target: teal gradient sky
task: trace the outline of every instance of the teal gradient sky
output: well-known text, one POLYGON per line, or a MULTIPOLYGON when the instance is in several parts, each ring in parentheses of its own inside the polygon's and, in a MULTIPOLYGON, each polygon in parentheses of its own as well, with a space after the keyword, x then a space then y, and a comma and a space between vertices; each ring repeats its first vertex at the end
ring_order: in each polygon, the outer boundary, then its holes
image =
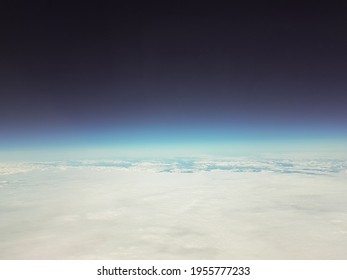
POLYGON ((334 157, 347 154, 347 138, 342 127, 325 126, 305 126, 299 127, 292 125, 285 126, 264 124, 253 125, 225 123, 186 123, 177 124, 167 123, 161 125, 155 124, 135 124, 121 127, 117 126, 99 127, 55 127, 51 129, 32 129, 13 132, 0 140, 1 147, 0 151, 3 159, 28 159, 32 158, 43 159, 106 158, 129 157, 141 157, 210 156, 219 156, 281 154, 291 153, 296 154, 327 155, 334 157))
POLYGON ((9 4, 4 8, 2 44, 0 44, 0 72, 2 79, 0 85, 0 152, 7 153, 48 155, 53 153, 81 156, 108 154, 160 153, 187 154, 253 152, 288 150, 293 151, 328 151, 343 150, 347 141, 347 82, 346 70, 347 28, 346 5, 340 3, 328 5, 297 3, 284 1, 268 4, 260 2, 253 5, 240 1, 198 1, 171 1, 146 2, 142 1, 103 1, 97 5, 87 1, 82 4, 44 3, 9 4))

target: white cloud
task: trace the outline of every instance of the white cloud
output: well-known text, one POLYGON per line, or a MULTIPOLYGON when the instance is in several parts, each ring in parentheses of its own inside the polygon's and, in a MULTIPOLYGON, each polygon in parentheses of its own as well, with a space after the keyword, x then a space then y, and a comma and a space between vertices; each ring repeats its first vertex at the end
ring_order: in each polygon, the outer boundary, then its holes
POLYGON ((347 177, 346 162, 339 160, 260 159, 234 158, 212 159, 143 160, 50 162, 0 164, 0 259, 7 259, 162 259, 345 259, 347 243, 347 206, 345 202, 347 177))

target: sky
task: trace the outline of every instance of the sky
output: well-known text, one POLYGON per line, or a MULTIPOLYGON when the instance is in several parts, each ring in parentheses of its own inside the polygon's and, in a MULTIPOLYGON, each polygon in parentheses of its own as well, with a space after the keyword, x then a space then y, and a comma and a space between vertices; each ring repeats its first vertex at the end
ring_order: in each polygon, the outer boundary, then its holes
POLYGON ((255 4, 243 1, 34 1, 23 3, 6 1, 1 15, 0 74, 0 150, 76 148, 132 147, 176 145, 189 147, 199 145, 237 143, 261 143, 266 140, 269 146, 279 141, 311 144, 316 141, 333 146, 337 143, 345 148, 347 141, 347 5, 343 0, 324 5, 311 1, 259 1, 255 4))

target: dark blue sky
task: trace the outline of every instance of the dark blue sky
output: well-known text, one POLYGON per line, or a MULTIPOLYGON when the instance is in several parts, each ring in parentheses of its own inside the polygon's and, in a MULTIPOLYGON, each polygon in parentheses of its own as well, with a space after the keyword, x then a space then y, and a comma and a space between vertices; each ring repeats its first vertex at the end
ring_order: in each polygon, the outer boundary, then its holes
POLYGON ((100 143, 107 137, 109 142, 133 138, 176 139, 178 134, 190 139, 203 138, 210 139, 211 133, 226 138, 279 137, 347 137, 347 6, 344 1, 321 5, 313 1, 260 1, 256 4, 232 1, 138 1, 61 2, 45 1, 21 3, 8 1, 1 19, 1 58, 0 147, 50 143, 75 141, 100 143))

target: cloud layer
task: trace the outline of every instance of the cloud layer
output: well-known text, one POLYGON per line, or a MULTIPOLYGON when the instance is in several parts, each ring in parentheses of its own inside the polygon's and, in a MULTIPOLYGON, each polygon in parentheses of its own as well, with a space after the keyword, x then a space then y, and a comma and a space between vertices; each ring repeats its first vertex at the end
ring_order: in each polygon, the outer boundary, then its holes
POLYGON ((0 164, 0 259, 345 259, 347 243, 346 162, 328 159, 321 160, 251 159, 242 158, 226 159, 194 159, 189 159, 48 162, 0 164))

